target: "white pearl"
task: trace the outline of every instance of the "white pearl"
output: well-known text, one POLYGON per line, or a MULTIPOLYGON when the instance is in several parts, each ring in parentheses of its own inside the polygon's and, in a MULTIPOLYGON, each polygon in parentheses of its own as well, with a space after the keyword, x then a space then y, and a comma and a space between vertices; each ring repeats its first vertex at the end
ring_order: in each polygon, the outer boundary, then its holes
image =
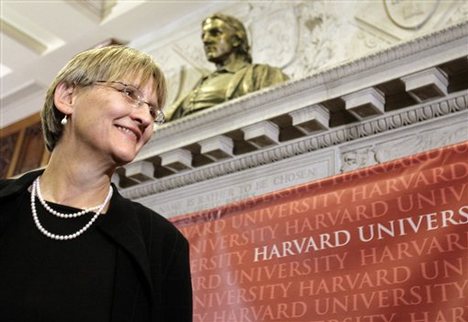
POLYGON ((79 236, 87 230, 94 222, 101 213, 106 205, 110 200, 113 193, 112 187, 109 188, 109 192, 102 204, 96 207, 91 208, 72 214, 63 214, 56 211, 49 207, 39 194, 40 189, 39 186, 39 176, 34 182, 32 186, 31 193, 31 207, 33 219, 39 231, 49 238, 57 240, 66 240, 73 239, 79 236), (97 209, 96 213, 86 225, 75 233, 67 235, 59 235, 53 234, 46 230, 41 224, 38 218, 37 213, 35 201, 36 191, 38 194, 38 198, 46 210, 50 213, 62 218, 74 218, 82 215, 95 209, 97 209))

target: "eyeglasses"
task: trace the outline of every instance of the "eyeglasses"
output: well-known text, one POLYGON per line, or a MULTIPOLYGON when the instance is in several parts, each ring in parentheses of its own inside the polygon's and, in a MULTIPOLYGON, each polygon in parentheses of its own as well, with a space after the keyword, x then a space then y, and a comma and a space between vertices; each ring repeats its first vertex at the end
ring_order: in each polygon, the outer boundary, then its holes
POLYGON ((134 86, 118 81, 95 81, 93 84, 109 87, 119 92, 131 103, 137 108, 141 107, 145 103, 148 107, 151 115, 155 123, 159 125, 163 124, 165 121, 165 116, 161 109, 154 105, 144 100, 143 93, 139 89, 134 86))

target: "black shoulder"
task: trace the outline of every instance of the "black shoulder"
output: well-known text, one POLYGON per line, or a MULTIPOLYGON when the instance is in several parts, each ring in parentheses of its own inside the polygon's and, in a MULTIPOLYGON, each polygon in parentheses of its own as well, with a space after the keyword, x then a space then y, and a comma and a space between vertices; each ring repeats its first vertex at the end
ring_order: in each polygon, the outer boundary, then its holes
POLYGON ((12 179, 0 179, 0 190, 1 190, 13 181, 12 179))
POLYGON ((13 189, 13 193, 15 192, 14 185, 16 180, 12 179, 1 179, 0 182, 0 198, 2 198, 5 196, 11 195, 13 189))
POLYGON ((185 238, 175 225, 166 218, 153 210, 137 202, 132 201, 133 206, 143 230, 147 232, 150 228, 150 235, 156 232, 163 235, 167 238, 173 238, 177 239, 181 238, 185 241, 185 238))
POLYGON ((18 178, 10 179, 4 179, 0 180, 0 198, 8 197, 9 196, 13 196, 18 193, 22 191, 31 185, 34 180, 43 172, 43 169, 37 170, 26 173, 18 178))

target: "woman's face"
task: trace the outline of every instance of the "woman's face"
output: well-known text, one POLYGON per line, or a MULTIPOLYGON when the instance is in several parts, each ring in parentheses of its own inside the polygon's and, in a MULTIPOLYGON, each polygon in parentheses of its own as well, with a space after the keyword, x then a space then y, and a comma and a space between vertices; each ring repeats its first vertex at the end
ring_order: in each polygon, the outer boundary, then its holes
MULTIPOLYGON (((98 83, 94 85, 78 89, 74 98, 69 137, 78 149, 75 153, 85 153, 95 158, 110 158, 114 164, 121 165, 131 162, 144 145, 148 142, 153 132, 153 118, 150 114, 148 106, 143 102, 139 108, 128 98, 126 93, 122 91, 122 87, 115 83, 98 83)), ((152 104, 156 104, 156 94, 153 90, 153 81, 151 80, 139 87, 138 79, 132 78, 124 78, 117 81, 137 87, 142 93, 141 99, 152 104)))

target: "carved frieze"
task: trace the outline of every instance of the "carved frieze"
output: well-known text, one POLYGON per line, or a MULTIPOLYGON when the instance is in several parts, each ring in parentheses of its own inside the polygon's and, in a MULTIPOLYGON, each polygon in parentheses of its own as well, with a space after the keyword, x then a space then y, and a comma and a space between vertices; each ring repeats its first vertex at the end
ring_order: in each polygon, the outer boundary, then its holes
POLYGON ((355 18, 359 28, 363 31, 394 42, 411 39, 419 35, 426 34, 438 29, 446 27, 455 23, 459 23, 468 19, 468 15, 455 17, 453 12, 455 8, 461 8, 464 6, 463 1, 451 0, 428 0, 424 1, 414 0, 384 0, 380 1, 369 1, 356 13, 355 18))
POLYGON ((333 150, 328 150, 312 155, 302 155, 277 162, 271 165, 233 173, 227 177, 218 177, 211 180, 202 181, 189 185, 183 185, 173 190, 167 190, 163 192, 147 196, 137 200, 167 216, 172 216, 209 208, 244 199, 254 196, 280 190, 284 188, 308 182, 336 174, 335 159, 335 154, 333 150))
POLYGON ((384 144, 378 144, 375 148, 375 158, 378 163, 389 161, 398 158, 415 154, 420 151, 426 151, 435 148, 464 141, 468 139, 468 126, 459 120, 457 123, 449 127, 439 128, 427 130, 417 134, 403 138, 400 138, 384 144))
POLYGON ((411 0, 407 1, 395 0, 384 0, 383 3, 387 17, 397 26, 403 29, 412 30, 416 30, 421 28, 433 17, 441 2, 441 0, 417 1, 411 0))
POLYGON ((361 149, 345 152, 347 153, 342 154, 341 159, 341 172, 346 172, 369 166, 376 164, 375 153, 374 149, 368 148, 361 148, 361 149))
POLYGON ((269 15, 258 15, 252 22, 249 28, 251 36, 252 47, 255 61, 266 63, 273 66, 284 68, 291 64, 296 57, 299 39, 298 26, 298 22, 293 7, 283 9, 273 12, 269 15))

